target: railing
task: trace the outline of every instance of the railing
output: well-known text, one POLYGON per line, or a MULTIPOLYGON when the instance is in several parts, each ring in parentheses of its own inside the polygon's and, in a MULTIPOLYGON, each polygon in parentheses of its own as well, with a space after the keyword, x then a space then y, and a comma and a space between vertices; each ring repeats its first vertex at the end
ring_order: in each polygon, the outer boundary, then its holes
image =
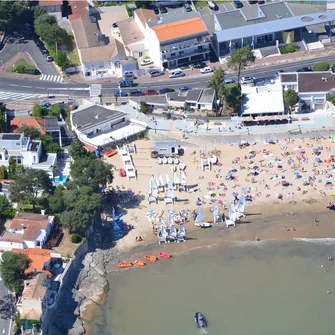
POLYGON ((189 57, 201 54, 205 52, 209 52, 210 49, 208 48, 204 48, 201 50, 194 50, 194 52, 185 53, 176 55, 174 56, 162 55, 162 59, 167 61, 172 60, 178 59, 186 57, 189 57))
POLYGON ((210 42, 209 39, 207 39, 200 41, 196 41, 192 43, 188 43, 184 45, 181 45, 176 47, 172 47, 164 49, 161 50, 161 53, 164 54, 174 52, 180 50, 182 50, 187 49, 192 47, 201 45, 206 44, 210 42))

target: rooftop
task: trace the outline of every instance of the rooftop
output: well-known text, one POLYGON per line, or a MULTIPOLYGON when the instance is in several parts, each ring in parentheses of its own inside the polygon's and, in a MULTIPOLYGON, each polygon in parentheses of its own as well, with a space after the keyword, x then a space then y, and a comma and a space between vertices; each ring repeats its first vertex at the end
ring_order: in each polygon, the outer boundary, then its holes
POLYGON ((33 118, 29 117, 31 118, 16 119, 16 118, 10 121, 11 128, 13 132, 15 132, 22 127, 26 126, 27 127, 33 127, 39 130, 42 135, 45 134, 46 134, 45 127, 45 121, 49 120, 47 119, 37 118, 33 118))
POLYGON ((202 91, 202 89, 194 89, 181 94, 182 93, 177 92, 169 94, 169 100, 172 101, 177 101, 182 102, 186 101, 193 102, 197 102, 199 99, 201 95, 202 91))
POLYGON ((40 320, 40 319, 42 315, 42 311, 37 309, 32 308, 30 309, 25 309, 20 312, 20 316, 24 319, 31 320, 40 320))
POLYGON ((330 72, 307 72, 305 73, 298 73, 298 89, 299 93, 308 93, 313 92, 326 93, 334 89, 335 89, 335 75, 330 72))
POLYGON ((50 6, 61 5, 63 4, 63 0, 39 0, 38 3, 39 6, 50 6))
POLYGON ((138 9, 136 10, 135 10, 134 14, 138 16, 138 17, 142 23, 145 28, 145 25, 148 20, 153 21, 157 20, 157 17, 153 10, 147 9, 138 9))
POLYGON ((117 110, 113 110, 96 104, 97 105, 93 105, 85 106, 76 110, 72 111, 71 115, 73 123, 77 128, 82 131, 86 129, 90 129, 92 126, 96 125, 121 118, 126 116, 126 113, 117 110))
POLYGON ((112 30, 114 29, 112 25, 117 22, 120 22, 128 18, 128 14, 126 10, 126 6, 123 5, 121 6, 100 7, 99 9, 103 11, 100 15, 101 19, 98 21, 99 27, 101 32, 107 36, 111 35, 112 34, 112 30))
POLYGON ((125 46, 139 41, 144 39, 144 37, 133 17, 132 17, 125 20, 119 22, 118 25, 119 31, 122 38, 122 40, 125 46))
POLYGON ((24 134, 20 134, 6 133, 0 133, 0 140, 20 140, 23 135, 24 134))
POLYGON ((47 279, 47 275, 44 273, 40 273, 30 279, 25 281, 25 286, 23 291, 22 296, 24 300, 43 300, 46 293, 47 289, 44 285, 44 284, 47 279))
POLYGON ((214 89, 210 88, 205 88, 202 92, 202 93, 199 100, 197 101, 200 103, 205 104, 209 103, 208 104, 213 102, 213 98, 215 94, 215 93, 214 89))
POLYGON ((198 17, 187 19, 185 20, 163 24, 152 27, 151 28, 156 34, 157 37, 160 42, 164 42, 176 39, 184 38, 184 37, 192 35, 197 35, 201 34, 204 35, 208 33, 207 29, 202 19, 198 17))
POLYGON ((149 27, 153 27, 158 25, 176 22, 181 21, 192 18, 200 18, 201 16, 199 12, 193 12, 195 11, 181 13, 177 13, 174 11, 169 11, 168 13, 163 16, 156 17, 156 19, 153 19, 149 21, 147 21, 147 23, 149 27))
POLYGON ((287 74, 288 73, 285 73, 281 74, 281 82, 284 83, 288 83, 297 82, 297 75, 298 75, 297 73, 293 73, 287 74))
POLYGON ((99 45, 98 44, 98 36, 100 32, 99 32, 97 24, 92 22, 88 16, 84 17, 80 17, 72 21, 71 25, 74 33, 76 42, 79 49, 88 48, 99 45))
POLYGON ((55 130, 59 131, 60 129, 60 127, 58 123, 58 120, 54 119, 43 119, 45 124, 45 129, 48 131, 57 131, 55 130))

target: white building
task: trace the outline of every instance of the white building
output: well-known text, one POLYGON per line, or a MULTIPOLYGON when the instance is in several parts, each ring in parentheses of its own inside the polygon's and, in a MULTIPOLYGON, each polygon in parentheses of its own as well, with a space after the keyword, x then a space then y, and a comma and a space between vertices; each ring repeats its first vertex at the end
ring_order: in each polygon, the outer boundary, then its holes
POLYGON ((22 134, 12 133, 0 133, 0 165, 9 166, 9 162, 12 157, 16 163, 25 167, 30 168, 43 170, 49 173, 50 176, 52 176, 52 167, 56 165, 57 161, 57 154, 43 154, 42 149, 42 142, 39 140, 31 140, 22 134))

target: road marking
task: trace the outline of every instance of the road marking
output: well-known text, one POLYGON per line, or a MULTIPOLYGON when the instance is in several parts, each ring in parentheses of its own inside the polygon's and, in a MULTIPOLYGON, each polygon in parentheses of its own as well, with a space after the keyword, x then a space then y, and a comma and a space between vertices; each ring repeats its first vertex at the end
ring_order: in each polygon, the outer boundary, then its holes
POLYGON ((5 330, 6 332, 5 328, 4 328, 2 333, 5 334, 5 330))
POLYGON ((28 88, 32 88, 32 86, 23 86, 21 87, 28 88))
POLYGON ((11 86, 16 87, 20 85, 13 84, 9 84, 9 86, 11 86))

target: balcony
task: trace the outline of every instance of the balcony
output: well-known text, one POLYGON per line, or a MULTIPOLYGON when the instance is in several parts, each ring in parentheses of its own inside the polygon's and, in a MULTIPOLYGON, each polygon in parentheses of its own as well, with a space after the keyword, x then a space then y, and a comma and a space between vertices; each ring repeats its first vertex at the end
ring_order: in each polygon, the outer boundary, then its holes
POLYGON ((168 54, 162 54, 162 57, 161 57, 163 61, 169 61, 178 59, 188 57, 199 55, 210 51, 210 50, 209 46, 208 48, 204 48, 201 50, 197 50, 197 49, 192 52, 191 52, 180 54, 179 53, 174 56, 172 56, 168 54))
POLYGON ((183 50, 197 46, 209 44, 209 39, 205 39, 201 41, 196 41, 192 43, 187 43, 183 45, 177 46, 169 47, 162 49, 161 50, 161 54, 174 53, 172 52, 183 50))

